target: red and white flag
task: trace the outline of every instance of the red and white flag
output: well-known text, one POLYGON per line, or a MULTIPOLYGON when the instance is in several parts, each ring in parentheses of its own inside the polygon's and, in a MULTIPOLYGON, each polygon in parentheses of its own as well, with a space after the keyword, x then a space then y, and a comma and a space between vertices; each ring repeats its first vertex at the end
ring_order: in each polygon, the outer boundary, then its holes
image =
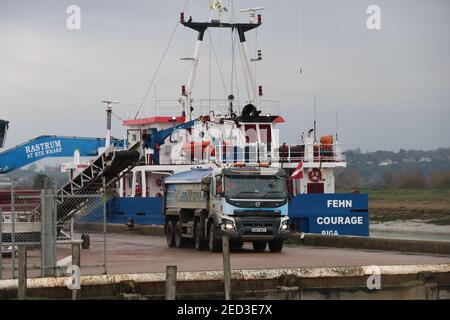
POLYGON ((302 162, 301 160, 296 169, 291 176, 292 179, 296 180, 303 179, 303 173, 302 162))

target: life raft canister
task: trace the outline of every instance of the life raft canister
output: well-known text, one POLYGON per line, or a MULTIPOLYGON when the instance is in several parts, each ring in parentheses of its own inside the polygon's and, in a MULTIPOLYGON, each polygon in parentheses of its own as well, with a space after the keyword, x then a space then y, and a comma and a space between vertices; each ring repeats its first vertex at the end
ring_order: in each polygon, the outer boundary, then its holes
POLYGON ((309 173, 309 178, 312 182, 316 183, 322 180, 322 173, 320 169, 316 168, 313 168, 309 173))

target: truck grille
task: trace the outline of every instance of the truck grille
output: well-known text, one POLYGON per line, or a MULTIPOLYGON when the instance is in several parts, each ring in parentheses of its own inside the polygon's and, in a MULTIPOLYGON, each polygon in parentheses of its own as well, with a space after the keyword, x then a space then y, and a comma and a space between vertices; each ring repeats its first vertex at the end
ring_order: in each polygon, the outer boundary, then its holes
POLYGON ((274 227, 274 225, 273 223, 269 223, 253 222, 243 222, 242 226, 243 225, 245 227, 253 227, 251 228, 257 227, 261 227, 270 228, 274 227))
POLYGON ((264 217, 272 218, 275 217, 280 217, 282 212, 278 211, 273 211, 253 210, 235 210, 233 214, 237 217, 259 217, 257 218, 264 217))

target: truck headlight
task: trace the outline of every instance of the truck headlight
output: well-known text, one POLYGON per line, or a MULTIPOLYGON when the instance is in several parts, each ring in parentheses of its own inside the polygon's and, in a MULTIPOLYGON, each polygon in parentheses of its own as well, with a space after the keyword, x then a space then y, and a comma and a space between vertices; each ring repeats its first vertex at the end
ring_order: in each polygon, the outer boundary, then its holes
POLYGON ((281 231, 287 231, 289 227, 288 223, 289 221, 290 220, 285 220, 284 222, 283 220, 281 227, 281 231))
POLYGON ((235 231, 235 229, 234 222, 231 220, 223 220, 223 223, 225 230, 230 231, 235 231))

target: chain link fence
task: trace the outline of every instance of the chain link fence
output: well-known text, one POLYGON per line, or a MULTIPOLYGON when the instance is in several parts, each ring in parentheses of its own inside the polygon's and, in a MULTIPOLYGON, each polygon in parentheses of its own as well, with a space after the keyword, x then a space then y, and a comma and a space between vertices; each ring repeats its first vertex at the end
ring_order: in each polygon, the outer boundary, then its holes
POLYGON ((107 261, 106 250, 107 240, 106 227, 107 201, 115 195, 114 187, 107 192, 103 189, 96 188, 91 191, 87 190, 82 194, 63 195, 59 194, 53 189, 47 189, 40 191, 27 191, 15 190, 12 185, 9 191, 0 191, 0 279, 16 279, 18 267, 18 247, 24 244, 27 248, 27 271, 28 277, 64 276, 68 267, 72 264, 71 249, 72 243, 76 242, 80 243, 83 250, 82 274, 107 274, 107 261))

